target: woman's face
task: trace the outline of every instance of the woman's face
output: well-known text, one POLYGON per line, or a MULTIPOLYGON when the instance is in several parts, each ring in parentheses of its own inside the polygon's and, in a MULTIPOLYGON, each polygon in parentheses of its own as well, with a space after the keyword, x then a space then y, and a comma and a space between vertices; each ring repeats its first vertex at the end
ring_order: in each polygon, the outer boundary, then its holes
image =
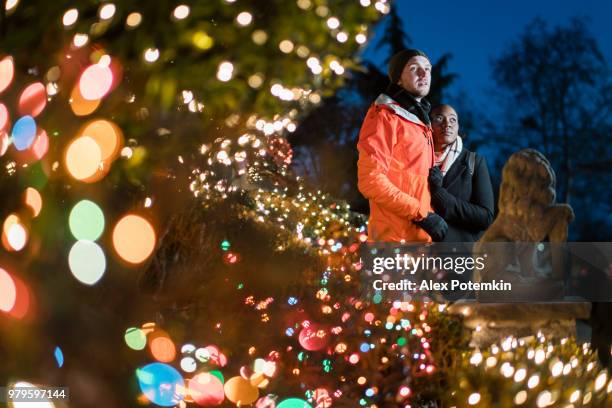
POLYGON ((453 143, 456 139, 458 135, 459 123, 457 114, 453 108, 444 104, 443 106, 436 108, 431 114, 431 119, 435 146, 441 148, 447 145, 453 143))

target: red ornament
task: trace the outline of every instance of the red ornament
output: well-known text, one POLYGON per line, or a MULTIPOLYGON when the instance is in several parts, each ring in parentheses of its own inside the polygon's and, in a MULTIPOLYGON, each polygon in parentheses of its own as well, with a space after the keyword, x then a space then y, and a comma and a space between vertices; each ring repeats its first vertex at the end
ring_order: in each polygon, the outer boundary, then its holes
POLYGON ((327 329, 321 325, 315 324, 311 324, 304 328, 300 331, 299 338, 299 342, 301 346, 305 349, 309 351, 315 351, 323 349, 328 344, 330 339, 330 335, 327 329))
POLYGON ((229 251, 223 254, 223 260, 226 264, 231 265, 238 263, 240 259, 239 255, 233 252, 229 251))
POLYGON ((332 405, 332 399, 327 390, 323 388, 317 388, 314 392, 312 398, 316 404, 314 408, 330 408, 332 405))
POLYGON ((223 383, 215 376, 208 373, 200 373, 193 378, 188 380, 188 392, 196 403, 201 406, 216 406, 221 404, 225 398, 223 383))

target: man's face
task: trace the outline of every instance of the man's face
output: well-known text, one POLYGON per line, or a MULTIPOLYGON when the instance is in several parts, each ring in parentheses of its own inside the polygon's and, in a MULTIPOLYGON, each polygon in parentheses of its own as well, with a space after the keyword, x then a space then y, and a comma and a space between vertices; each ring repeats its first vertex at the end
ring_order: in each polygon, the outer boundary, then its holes
POLYGON ((415 97, 419 99, 425 96, 429 93, 431 81, 431 64, 428 59, 422 56, 414 56, 408 61, 403 70, 398 84, 415 97))
POLYGON ((454 142, 458 135, 459 124, 457 112, 450 106, 444 105, 432 111, 431 116, 430 114, 435 146, 442 147, 454 142))

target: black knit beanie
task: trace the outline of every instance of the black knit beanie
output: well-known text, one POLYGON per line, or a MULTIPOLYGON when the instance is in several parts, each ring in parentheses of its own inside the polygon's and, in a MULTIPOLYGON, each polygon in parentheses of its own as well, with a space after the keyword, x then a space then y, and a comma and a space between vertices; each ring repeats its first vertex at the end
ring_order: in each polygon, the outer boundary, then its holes
POLYGON ((417 56, 421 56, 426 58, 429 60, 428 56, 422 51, 417 49, 405 49, 393 55, 389 61, 388 68, 388 75, 390 80, 392 84, 396 84, 400 78, 404 68, 409 60, 413 57, 417 56))

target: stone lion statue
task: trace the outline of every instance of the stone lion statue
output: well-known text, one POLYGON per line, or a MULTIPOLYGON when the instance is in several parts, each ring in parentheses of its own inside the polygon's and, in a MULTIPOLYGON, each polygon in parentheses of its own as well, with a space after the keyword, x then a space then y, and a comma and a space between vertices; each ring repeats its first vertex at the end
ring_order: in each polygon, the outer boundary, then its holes
MULTIPOLYGON (((574 219, 573 209, 567 204, 557 204, 555 191, 556 175, 545 155, 533 149, 524 149, 513 154, 504 166, 498 204, 499 214, 474 248, 475 253, 489 252, 487 265, 481 273, 475 273, 474 281, 490 281, 497 278, 513 284, 513 297, 518 289, 525 294, 525 299, 557 299, 563 296, 563 276, 554 276, 562 270, 559 266, 563 261, 551 246, 545 264, 549 267, 539 268, 537 244, 546 241, 552 243, 562 243, 567 241, 569 223, 574 219), (491 243, 516 243, 511 246, 491 243), (511 268, 507 265, 520 265, 511 268)), ((534 335, 539 332, 552 337, 565 337, 575 331, 575 318, 588 318, 590 307, 588 303, 549 303, 543 304, 531 303, 518 303, 510 304, 485 302, 504 302, 503 295, 479 295, 478 299, 483 303, 473 304, 459 303, 452 306, 450 310, 464 315, 466 327, 473 329, 472 344, 478 346, 485 346, 499 341, 510 334, 519 337, 534 335)))
MULTIPOLYGON (((546 241, 552 244, 566 242, 568 233, 568 225, 575 218, 572 209, 568 204, 556 204, 555 199, 555 173, 546 157, 534 149, 524 149, 512 155, 503 167, 498 206, 499 214, 474 248, 479 253, 490 252, 486 270, 475 275, 476 281, 499 279, 516 284, 524 284, 523 290, 535 289, 542 298, 544 289, 550 291, 549 297, 553 297, 561 288, 551 286, 554 279, 561 277, 552 275, 561 271, 560 265, 553 269, 551 260, 541 262, 536 258, 551 258, 551 253, 544 254, 536 250, 536 243, 546 241), (502 244, 494 245, 489 243, 521 243, 506 246, 502 244), (538 288, 533 285, 537 280, 538 288)), ((557 253, 553 262, 562 262, 557 253)))
POLYGON ((512 155, 503 168, 498 206, 500 213, 479 242, 541 242, 547 238, 551 242, 563 242, 567 241, 568 225, 574 218, 573 209, 567 204, 555 204, 556 196, 555 192, 556 176, 549 162, 544 155, 533 149, 524 149, 512 155))

